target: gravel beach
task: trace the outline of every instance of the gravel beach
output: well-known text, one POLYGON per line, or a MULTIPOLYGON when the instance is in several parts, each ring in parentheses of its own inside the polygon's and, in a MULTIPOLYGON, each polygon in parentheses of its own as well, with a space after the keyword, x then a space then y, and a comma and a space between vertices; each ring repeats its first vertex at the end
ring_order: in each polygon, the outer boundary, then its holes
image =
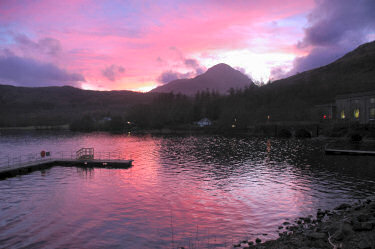
POLYGON ((318 249, 322 248, 345 249, 375 249, 375 197, 370 199, 359 201, 353 204, 342 204, 332 210, 318 210, 316 216, 302 217, 298 219, 292 224, 285 222, 279 226, 279 239, 263 242, 258 239, 255 241, 243 241, 235 245, 234 248, 265 249, 318 249))

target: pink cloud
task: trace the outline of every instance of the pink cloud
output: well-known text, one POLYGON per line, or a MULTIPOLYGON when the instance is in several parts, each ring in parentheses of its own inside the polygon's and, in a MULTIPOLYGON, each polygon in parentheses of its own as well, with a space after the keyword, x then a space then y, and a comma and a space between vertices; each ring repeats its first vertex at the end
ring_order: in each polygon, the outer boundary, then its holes
MULTIPOLYGON (((92 84, 93 89, 100 84, 108 89, 134 89, 157 84, 157 79, 162 72, 170 70, 188 73, 191 66, 184 63, 185 59, 200 59, 196 56, 209 56, 220 51, 247 49, 260 53, 280 51, 301 56, 304 52, 292 45, 303 36, 303 30, 292 27, 267 26, 266 23, 275 22, 310 11, 315 5, 313 0, 294 1, 290 0, 280 2, 275 0, 251 2, 247 1, 191 1, 183 3, 174 1, 143 1, 107 2, 86 0, 19 2, 5 0, 0 2, 0 25, 10 32, 26 36, 30 41, 36 44, 44 39, 54 39, 60 43, 59 57, 51 57, 34 54, 28 54, 34 59, 53 63, 67 71, 84 75, 87 84, 92 84), (102 70, 109 65, 120 65, 127 69, 119 77, 107 77, 102 70), (177 48, 178 52, 171 50, 171 47, 177 48), (162 64, 156 58, 163 58, 162 64)), ((10 43, 0 43, 0 48, 20 49, 14 40, 10 43)))

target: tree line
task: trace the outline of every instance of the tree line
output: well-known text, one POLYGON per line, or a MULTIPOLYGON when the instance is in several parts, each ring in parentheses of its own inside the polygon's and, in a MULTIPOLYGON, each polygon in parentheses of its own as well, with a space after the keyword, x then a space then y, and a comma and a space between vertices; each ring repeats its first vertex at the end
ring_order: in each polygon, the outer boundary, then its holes
MULTIPOLYGON (((182 94, 166 93, 162 93, 157 96, 149 103, 141 104, 137 104, 130 107, 122 115, 115 118, 118 121, 116 125, 109 126, 112 121, 108 123, 105 129, 114 131, 115 130, 124 131, 128 129, 159 129, 163 128, 180 129, 185 129, 194 127, 194 123, 204 118, 208 118, 214 123, 213 127, 218 130, 232 129, 234 127, 237 129, 245 129, 249 126, 261 123, 279 121, 308 121, 314 119, 311 111, 315 104, 319 104, 313 90, 303 90, 297 85, 286 87, 288 88, 270 84, 259 86, 254 84, 242 89, 230 89, 227 95, 221 95, 214 91, 209 90, 198 92, 193 96, 187 96, 182 94), (129 121, 132 125, 126 125, 129 121)), ((73 130, 95 130, 94 121, 88 122, 89 118, 87 116, 75 122, 81 128, 77 129, 72 125, 73 130)))

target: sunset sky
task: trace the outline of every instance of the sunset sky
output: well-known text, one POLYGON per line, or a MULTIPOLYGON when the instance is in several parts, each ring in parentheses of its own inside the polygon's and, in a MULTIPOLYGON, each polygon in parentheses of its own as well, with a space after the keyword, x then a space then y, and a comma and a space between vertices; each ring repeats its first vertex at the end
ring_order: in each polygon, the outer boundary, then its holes
POLYGON ((71 85, 85 89, 106 90, 125 90, 146 91, 177 78, 189 78, 201 73, 215 64, 226 63, 243 72, 256 81, 266 81, 280 78, 329 63, 361 44, 375 39, 375 0, 265 0, 261 1, 249 0, 165 0, 161 1, 123 0, 104 1, 100 0, 28 0, 22 1, 0 0, 0 84, 27 86, 71 85))

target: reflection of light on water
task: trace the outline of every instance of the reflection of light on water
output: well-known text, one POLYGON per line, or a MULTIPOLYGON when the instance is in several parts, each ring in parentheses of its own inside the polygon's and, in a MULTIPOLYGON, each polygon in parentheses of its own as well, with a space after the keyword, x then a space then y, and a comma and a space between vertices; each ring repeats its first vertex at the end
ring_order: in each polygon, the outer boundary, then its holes
POLYGON ((269 138, 267 141, 267 152, 270 153, 271 149, 271 141, 269 138))
POLYGON ((113 151, 125 154, 134 160, 134 166, 128 169, 94 169, 88 170, 64 167, 55 167, 48 170, 0 181, 0 219, 4 221, 0 226, 0 241, 16 241, 21 239, 17 234, 31 232, 29 243, 41 243, 41 247, 79 247, 92 248, 99 244, 105 247, 113 247, 120 244, 124 247, 142 248, 151 244, 161 248, 171 247, 171 226, 175 246, 187 246, 191 242, 197 242, 202 247, 231 247, 231 242, 258 237, 264 239, 277 237, 275 230, 286 219, 312 214, 316 208, 332 208, 338 201, 355 199, 375 191, 375 183, 370 180, 375 176, 373 161, 363 162, 361 158, 332 159, 324 157, 318 149, 320 145, 311 140, 307 141, 210 136, 165 137, 114 135, 100 133, 71 135, 63 133, 59 135, 34 134, 9 136, 0 141, 0 153, 11 151, 26 151, 31 149, 51 148, 51 151, 66 151, 82 147, 94 147, 96 151, 113 151), (34 215, 22 216, 32 210, 34 215), (14 223, 7 223, 8 218, 14 223))

